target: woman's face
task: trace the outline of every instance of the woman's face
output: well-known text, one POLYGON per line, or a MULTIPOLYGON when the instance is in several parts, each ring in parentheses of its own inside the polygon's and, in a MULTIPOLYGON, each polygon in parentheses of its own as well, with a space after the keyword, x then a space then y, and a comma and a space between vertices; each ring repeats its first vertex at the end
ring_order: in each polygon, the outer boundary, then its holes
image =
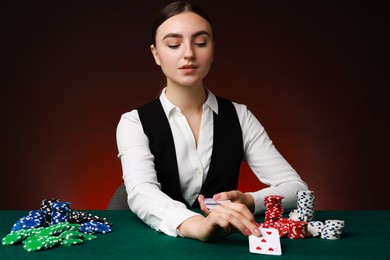
POLYGON ((210 24, 202 17, 192 12, 184 12, 168 19, 159 26, 156 32, 155 43, 157 44, 150 46, 157 65, 161 66, 163 72, 167 78, 167 85, 174 84, 184 86, 189 86, 201 84, 203 79, 208 73, 213 60, 214 48, 214 42, 212 36, 212 30, 210 24))

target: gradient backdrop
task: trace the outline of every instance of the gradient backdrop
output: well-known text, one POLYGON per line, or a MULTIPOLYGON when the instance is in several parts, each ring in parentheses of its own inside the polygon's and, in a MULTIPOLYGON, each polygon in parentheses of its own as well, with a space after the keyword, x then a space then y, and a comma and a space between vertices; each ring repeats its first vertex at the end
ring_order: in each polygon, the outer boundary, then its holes
MULTIPOLYGON (((205 82, 214 93, 247 105, 262 123, 279 150, 299 173, 316 195, 318 209, 390 209, 387 193, 389 185, 389 116, 388 97, 385 93, 385 63, 388 76, 388 61, 385 57, 385 36, 388 32, 384 1, 367 4, 344 4, 326 1, 306 4, 295 1, 196 1, 209 12, 216 28, 216 55, 214 65, 205 82)), ((2 199, 0 209, 37 209, 42 199, 52 197, 72 202, 72 209, 105 209, 112 193, 122 182, 121 166, 117 154, 115 131, 121 114, 153 99, 158 93, 162 74, 154 62, 149 50, 152 17, 158 9, 170 1, 15 1, 1 6, 3 76, 0 93, 1 119, 0 193, 2 199)), ((240 180, 240 189, 246 191, 262 187, 244 166, 245 170, 240 180)))

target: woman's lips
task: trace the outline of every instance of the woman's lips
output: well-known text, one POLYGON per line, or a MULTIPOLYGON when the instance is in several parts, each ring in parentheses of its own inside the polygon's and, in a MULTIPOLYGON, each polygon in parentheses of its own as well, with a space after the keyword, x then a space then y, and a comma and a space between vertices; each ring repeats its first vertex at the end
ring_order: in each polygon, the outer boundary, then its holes
POLYGON ((186 72, 191 72, 197 69, 199 67, 193 64, 187 64, 182 66, 179 68, 179 69, 186 72))

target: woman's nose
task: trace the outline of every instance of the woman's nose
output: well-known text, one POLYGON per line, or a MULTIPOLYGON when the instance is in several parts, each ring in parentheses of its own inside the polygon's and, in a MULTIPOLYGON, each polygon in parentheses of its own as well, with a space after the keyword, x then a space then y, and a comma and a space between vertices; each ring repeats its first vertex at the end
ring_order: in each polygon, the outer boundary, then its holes
POLYGON ((193 49, 191 45, 188 45, 186 48, 184 55, 184 58, 187 59, 194 59, 195 57, 193 49))

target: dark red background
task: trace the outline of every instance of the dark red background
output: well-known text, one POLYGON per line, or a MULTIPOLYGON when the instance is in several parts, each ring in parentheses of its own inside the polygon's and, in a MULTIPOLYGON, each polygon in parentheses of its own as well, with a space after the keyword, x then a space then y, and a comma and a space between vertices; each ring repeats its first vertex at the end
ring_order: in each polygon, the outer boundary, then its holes
MULTIPOLYGON (((388 71, 388 58, 385 62, 385 35, 388 31, 385 5, 380 2, 346 4, 313 1, 309 4, 292 1, 283 5, 281 1, 205 1, 197 1, 209 12, 216 28, 216 55, 214 65, 205 82, 214 93, 247 105, 263 124, 279 150, 300 174, 317 196, 317 209, 390 209, 385 193, 388 188, 389 172, 389 118, 388 97, 385 93, 385 63, 388 71)), ((162 74, 154 62, 149 50, 151 20, 156 11, 169 1, 75 1, 15 2, 1 5, 2 42, 6 45, 2 48, 3 71, 1 92, 1 158, 1 209, 38 209, 41 199, 53 197, 72 202, 73 209, 104 209, 117 186, 122 182, 120 161, 117 157, 115 130, 121 114, 149 101, 157 95, 162 74)), ((246 170, 240 181, 240 188, 245 191, 261 187, 246 170)))

